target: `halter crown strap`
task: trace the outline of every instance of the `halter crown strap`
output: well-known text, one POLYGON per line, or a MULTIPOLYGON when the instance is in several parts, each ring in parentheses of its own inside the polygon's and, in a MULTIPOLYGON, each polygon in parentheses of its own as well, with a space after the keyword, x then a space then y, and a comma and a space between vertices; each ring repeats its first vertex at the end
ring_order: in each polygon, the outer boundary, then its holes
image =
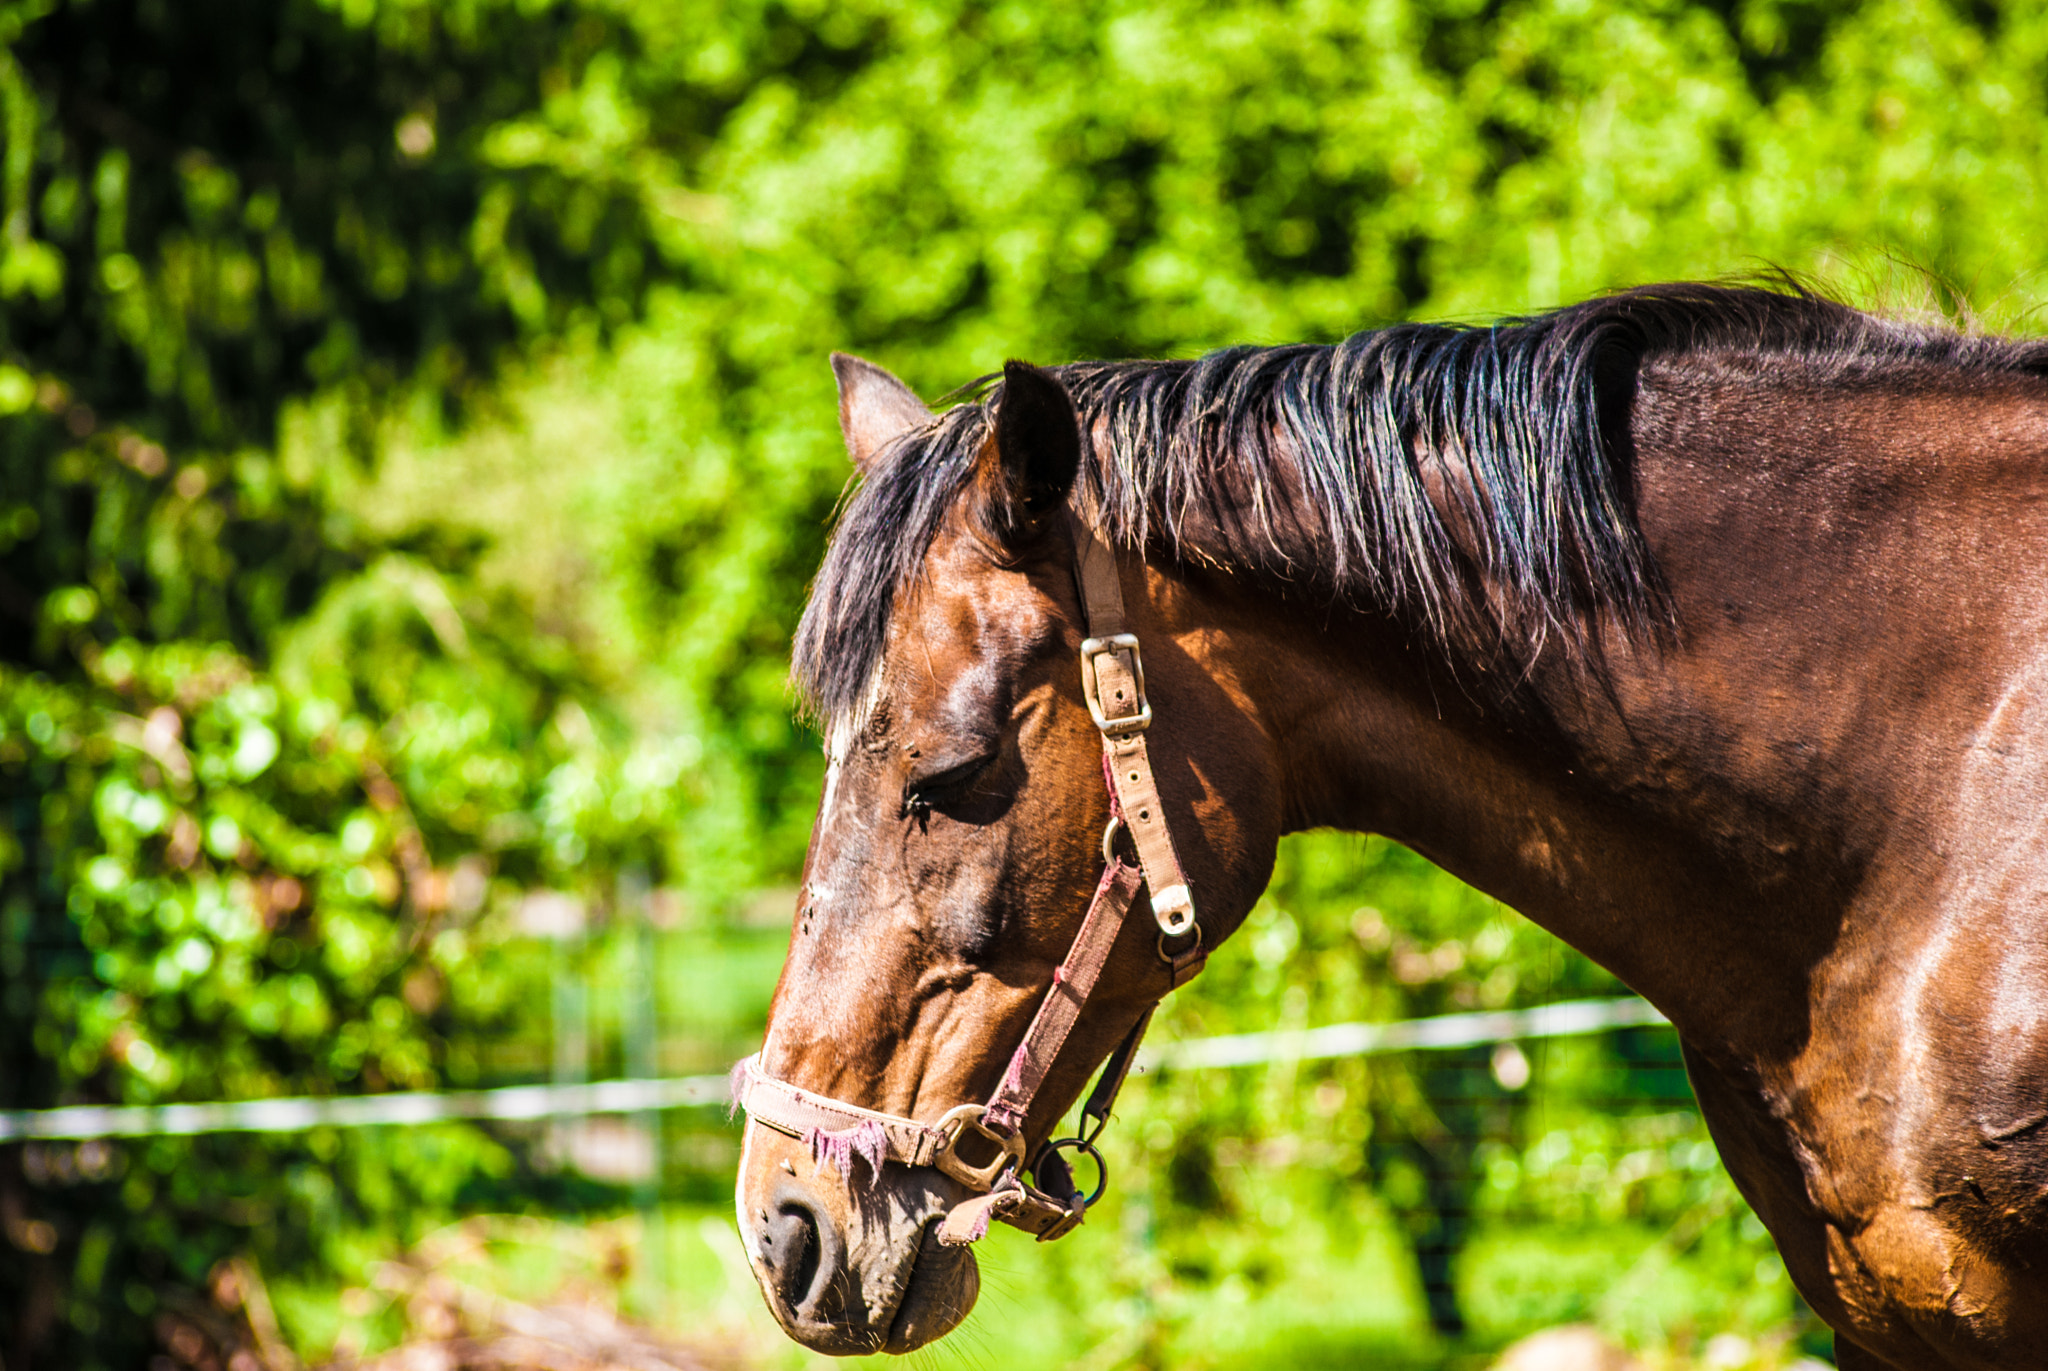
MULTIPOLYGON (((1113 820, 1131 832, 1155 918, 1164 937, 1181 938, 1196 931, 1196 914, 1189 885, 1168 830, 1144 736, 1152 721, 1138 639, 1125 631, 1124 603, 1115 555, 1095 526, 1073 515, 1077 571, 1090 636, 1081 647, 1084 698, 1104 739, 1105 764, 1116 801, 1113 820)), ((1187 977, 1177 975, 1175 987, 1187 977)))
MULTIPOLYGON (((1096 984, 1142 884, 1148 893, 1172 989, 1199 972, 1206 956, 1189 886, 1167 828, 1144 736, 1152 721, 1138 639, 1125 631, 1124 601, 1115 555, 1096 527, 1070 512, 1076 555, 1076 575, 1089 635, 1080 648, 1083 696, 1102 737, 1112 816, 1103 842, 1105 870, 1072 945, 988 1105, 960 1105, 932 1123, 855 1106, 804 1090, 764 1074, 757 1054, 734 1069, 734 1102, 757 1122, 813 1144, 814 1155, 825 1155, 820 1139, 838 1140, 836 1155, 938 1168, 980 1194, 950 1210, 938 1236, 950 1246, 977 1241, 993 1217, 1050 1241, 1080 1225, 1088 1204, 1065 1179, 1063 1196, 1022 1183, 1025 1126, 1031 1106, 1096 984), (1119 829, 1130 831, 1139 864, 1126 865, 1114 848, 1119 829), (1178 952, 1167 947, 1169 938, 1189 940, 1178 952)), ((1031 1164, 1036 1180, 1060 1147, 1077 1146, 1093 1155, 1093 1140, 1105 1124, 1152 1013, 1148 1008, 1112 1054, 1084 1108, 1086 1136, 1048 1145, 1031 1164)))

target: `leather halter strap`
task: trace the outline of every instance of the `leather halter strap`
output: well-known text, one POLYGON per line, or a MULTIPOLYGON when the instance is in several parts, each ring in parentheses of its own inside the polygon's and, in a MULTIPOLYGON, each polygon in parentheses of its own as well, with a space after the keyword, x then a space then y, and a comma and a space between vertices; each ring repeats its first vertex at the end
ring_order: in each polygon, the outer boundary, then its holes
POLYGON ((941 1228, 940 1241, 959 1246, 978 1240, 993 1217, 1050 1241, 1080 1225, 1087 1208, 1057 1152, 1067 1145, 1089 1150, 1106 1121, 1152 1013, 1147 1009, 1111 1056, 1083 1110, 1090 1131, 1083 1137, 1046 1145, 1030 1163, 1036 1186, 1023 1183, 1025 1125, 1034 1100, 1099 977, 1143 883, 1149 893, 1170 991, 1193 977, 1207 958, 1190 888, 1169 833, 1144 737, 1152 721, 1138 639, 1125 631, 1124 601, 1116 557, 1096 527, 1070 512, 1079 589, 1089 636, 1081 647, 1082 692, 1102 738, 1112 814, 1103 842, 1105 869, 1076 937, 987 1105, 961 1104, 930 1124, 820 1096, 763 1073, 757 1053, 734 1069, 734 1103, 758 1123, 812 1143, 814 1155, 822 1155, 820 1138, 844 1140, 837 1156, 862 1156, 877 1172, 882 1161, 937 1168, 979 1194, 951 1209, 941 1228), (1125 864, 1114 843, 1120 830, 1130 832, 1138 864, 1125 864), (1168 939, 1189 940, 1176 952, 1168 939))
MULTIPOLYGON (((1112 826, 1122 825, 1131 833, 1160 931, 1165 937, 1184 937, 1198 928, 1191 893, 1166 823, 1145 739, 1153 714, 1146 694, 1139 639, 1125 631, 1124 601, 1114 553, 1095 527, 1075 517, 1076 567, 1090 637, 1081 646, 1083 689, 1091 715, 1103 736, 1106 768, 1114 798, 1112 826)), ((1111 835, 1104 835, 1107 861, 1111 835)))

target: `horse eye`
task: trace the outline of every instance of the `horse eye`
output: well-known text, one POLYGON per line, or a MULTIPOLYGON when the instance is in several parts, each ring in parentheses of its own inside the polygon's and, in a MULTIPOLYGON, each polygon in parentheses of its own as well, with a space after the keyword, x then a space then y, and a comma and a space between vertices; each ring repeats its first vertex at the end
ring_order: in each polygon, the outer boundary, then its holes
POLYGON ((913 779, 906 784, 904 795, 904 811, 906 815, 921 815, 933 806, 959 797, 988 767, 995 759, 995 754, 991 752, 913 779))

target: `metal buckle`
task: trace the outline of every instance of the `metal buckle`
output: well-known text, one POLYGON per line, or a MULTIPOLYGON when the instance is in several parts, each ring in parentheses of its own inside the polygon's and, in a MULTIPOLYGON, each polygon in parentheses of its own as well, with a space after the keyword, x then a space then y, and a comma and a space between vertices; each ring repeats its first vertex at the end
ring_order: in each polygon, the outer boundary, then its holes
POLYGON ((990 1191, 1006 1169, 1021 1167, 1024 1153, 1024 1140, 1021 1134, 1008 1136, 997 1133, 981 1122, 987 1106, 979 1104, 965 1104, 948 1111, 933 1126, 942 1133, 943 1138, 932 1163, 954 1179, 985 1192, 990 1191), (955 1152, 959 1138, 970 1131, 996 1145, 997 1153, 986 1165, 976 1166, 955 1152))
POLYGON ((1049 1242, 1064 1236, 1083 1223, 1084 1211, 1076 1209, 1069 1211, 1060 1219, 1048 1227, 1037 1236, 1037 1242, 1049 1242))
POLYGON ((1094 723, 1105 736, 1115 737, 1147 729, 1152 721, 1152 712, 1146 695, 1139 641, 1135 635, 1125 633, 1102 638, 1087 638, 1080 647, 1083 695, 1094 723), (1128 650, 1137 697, 1138 713, 1113 718, 1107 715, 1100 698, 1097 662, 1098 657, 1128 650))

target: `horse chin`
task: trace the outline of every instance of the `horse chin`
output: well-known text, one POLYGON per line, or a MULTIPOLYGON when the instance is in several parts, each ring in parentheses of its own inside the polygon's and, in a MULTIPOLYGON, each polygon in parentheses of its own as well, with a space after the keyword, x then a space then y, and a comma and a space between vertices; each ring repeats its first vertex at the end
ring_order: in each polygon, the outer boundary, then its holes
POLYGON ((937 1224, 926 1224, 900 1306, 891 1323, 883 1350, 894 1355, 910 1352, 931 1343, 951 1332, 968 1316, 978 1297, 980 1285, 978 1266, 971 1250, 965 1247, 949 1247, 937 1242, 937 1224))

